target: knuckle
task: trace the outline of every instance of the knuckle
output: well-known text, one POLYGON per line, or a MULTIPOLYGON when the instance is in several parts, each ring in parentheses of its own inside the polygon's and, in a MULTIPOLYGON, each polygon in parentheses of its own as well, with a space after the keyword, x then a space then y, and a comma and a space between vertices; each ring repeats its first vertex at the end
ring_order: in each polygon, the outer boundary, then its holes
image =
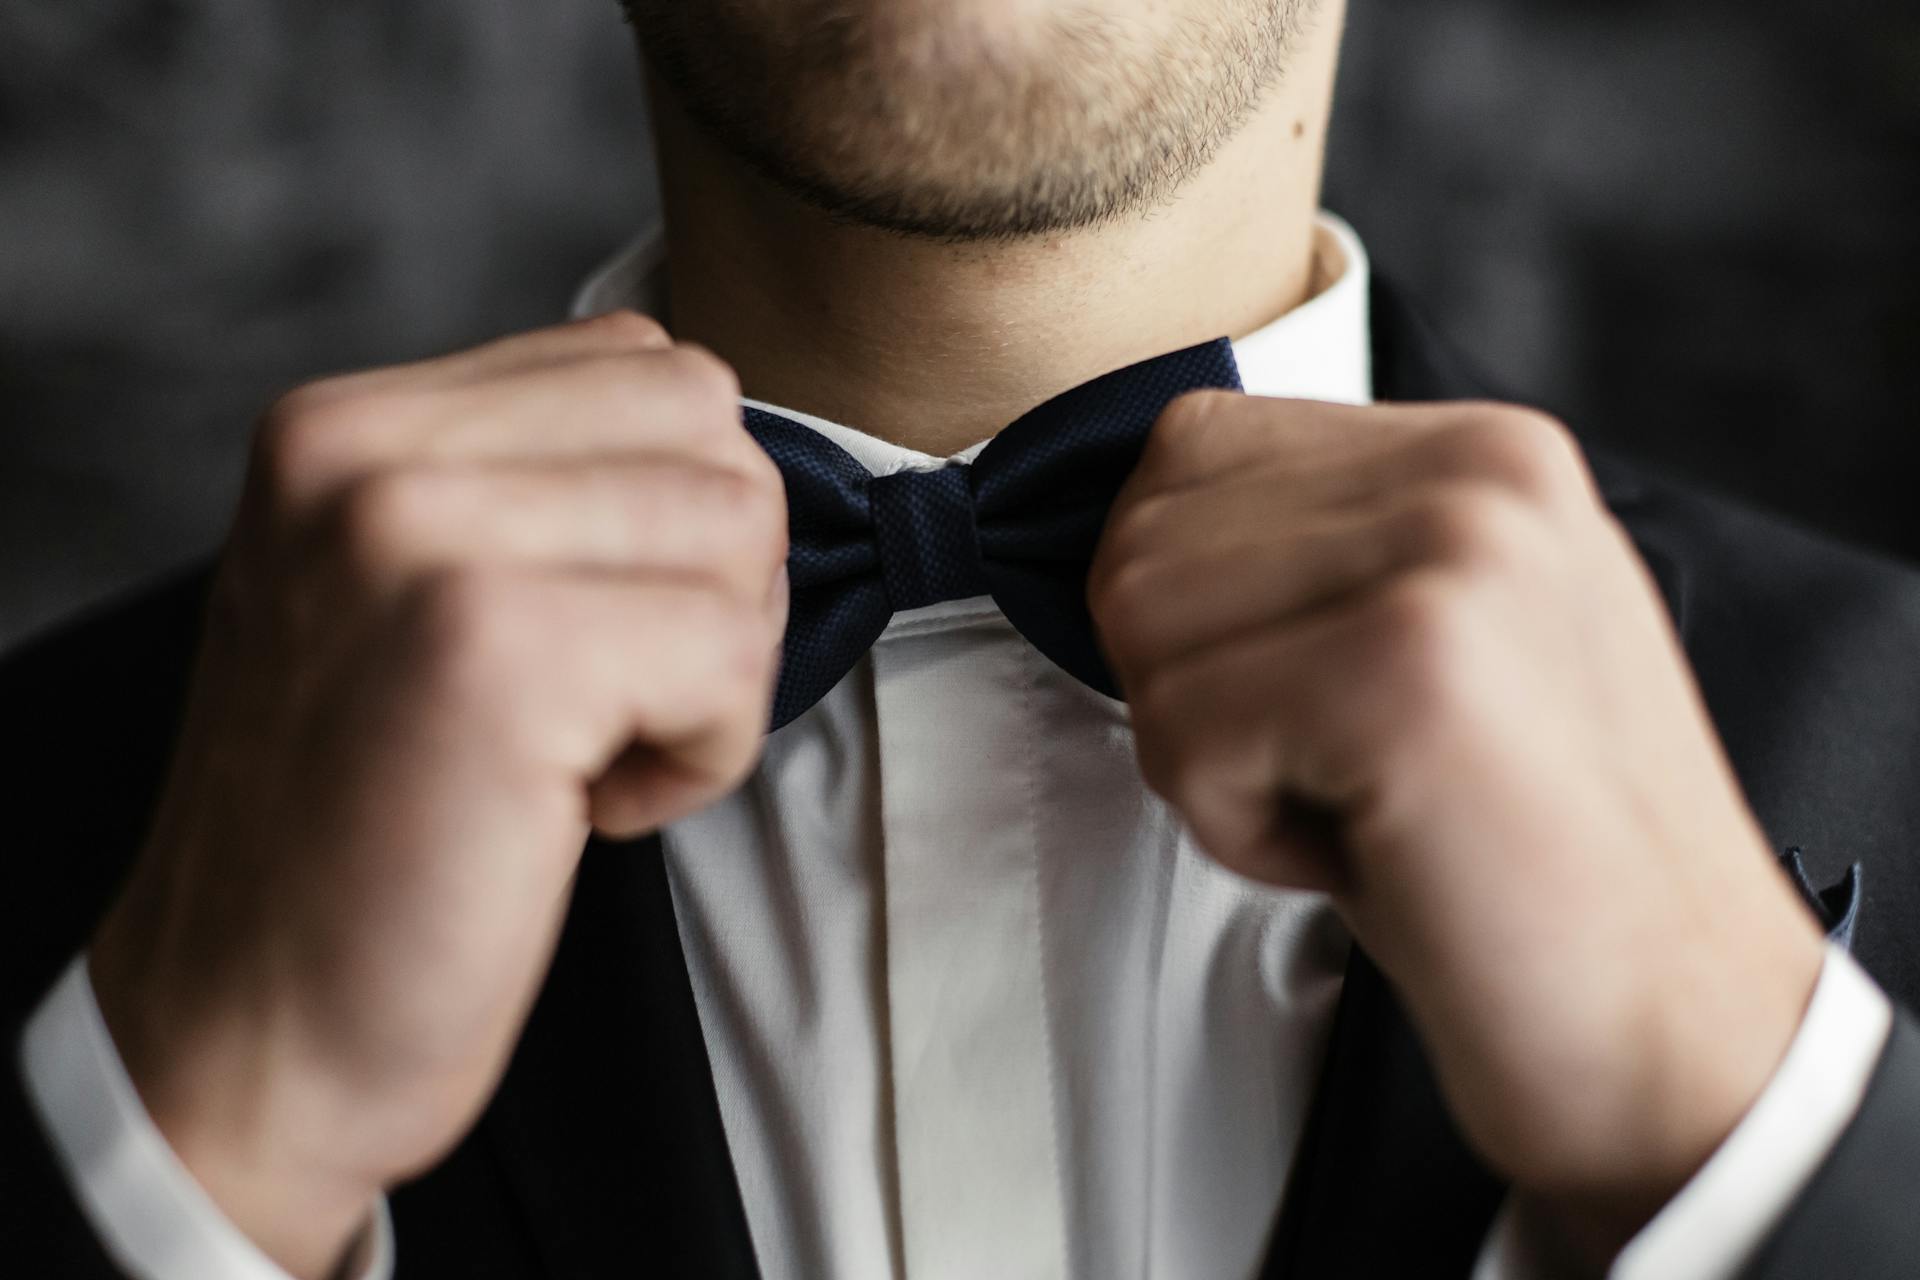
POLYGON ((622 308, 591 317, 578 322, 581 329, 587 332, 603 335, 614 343, 645 350, 659 349, 671 345, 671 338, 664 326, 657 320, 630 308, 622 308))
POLYGON ((1157 465, 1205 448, 1207 442, 1218 434, 1219 424, 1228 406, 1241 397, 1219 390, 1199 390, 1186 393, 1171 401, 1157 419, 1148 437, 1144 461, 1157 465))
POLYGON ((1143 557, 1122 561, 1093 582, 1089 591, 1089 609, 1108 645, 1122 658, 1131 650, 1133 641, 1151 620, 1164 613, 1167 599, 1162 570, 1156 561, 1143 557))
POLYGON ((1155 737, 1141 736, 1136 742, 1137 763, 1142 781, 1157 795, 1171 803, 1178 799, 1177 781, 1179 770, 1173 753, 1166 744, 1155 737))
POLYGON ((762 685, 744 688, 744 694, 731 710, 723 740, 723 753, 720 761, 724 785, 729 788, 739 785, 753 770, 762 754, 772 700, 771 688, 762 685))
POLYGON ((297 491, 337 453, 346 419, 354 408, 335 385, 326 381, 305 384, 281 395, 264 411, 254 441, 254 468, 276 493, 297 491))
POLYGON ((735 551, 744 549, 756 564, 786 554, 788 528, 783 489, 768 486, 764 476, 749 468, 717 467, 703 470, 699 501, 705 510, 708 523, 719 533, 713 545, 735 551))
POLYGON ((698 495, 697 500, 714 514, 730 522, 754 518, 755 508, 763 505, 758 487, 753 477, 734 467, 700 465, 694 471, 693 492, 698 495))
POLYGON ((760 722, 764 717, 751 721, 746 718, 743 707, 742 713, 734 723, 736 727, 721 738, 713 766, 716 787, 723 789, 730 789, 742 783, 751 773, 758 759, 761 747, 760 738, 765 726, 760 722))
POLYGON ((1118 568, 1143 558, 1165 543, 1169 519, 1175 501, 1172 494, 1160 492, 1149 494, 1130 503, 1112 517, 1109 527, 1103 536, 1101 549, 1103 562, 1118 568))
POLYGON ((1193 832, 1196 840, 1212 859, 1226 868, 1249 878, 1263 878, 1260 872, 1261 826, 1251 821, 1241 805, 1221 802, 1202 790, 1197 790, 1182 815, 1193 832))
POLYGON ((737 374, 732 367, 706 347, 695 344, 681 344, 674 347, 670 356, 674 375, 690 396, 701 405, 736 413, 741 390, 737 374))
POLYGON ((339 537, 351 563, 364 566, 384 565, 397 558, 403 550, 415 540, 432 515, 430 489, 422 480, 403 472, 380 472, 354 483, 341 499, 337 524, 339 537))
POLYGON ((1454 443, 1463 461, 1476 473, 1485 475, 1527 498, 1544 502, 1561 501, 1585 475, 1585 462, 1571 432, 1554 417, 1534 409, 1514 405, 1490 404, 1476 407, 1470 420, 1454 430, 1454 443))
POLYGON ((1221 854, 1219 835, 1211 820, 1218 807, 1213 802, 1219 791, 1219 755, 1197 736, 1162 733, 1152 747, 1140 751, 1141 775, 1151 790, 1179 812, 1206 849, 1217 857, 1221 854))
POLYGON ((761 499, 771 505, 783 515, 786 507, 786 483, 785 476, 769 454, 743 430, 739 434, 740 441, 738 466, 759 492, 761 499))
POLYGON ((1374 638, 1379 647, 1381 673, 1396 692, 1396 702, 1407 717, 1411 727, 1447 710, 1467 668, 1469 601, 1467 589, 1450 576, 1434 572, 1407 574, 1381 595, 1374 618, 1374 638))
POLYGON ((731 506, 767 519, 782 512, 785 498, 784 484, 777 468, 764 454, 754 448, 754 457, 743 456, 736 462, 729 462, 716 469, 716 473, 726 479, 725 495, 731 506))
MULTIPOLYGON (((1186 672, 1175 664, 1162 664, 1149 667, 1136 674, 1127 689, 1130 713, 1137 727, 1144 729, 1139 741, 1163 740, 1172 726, 1180 724, 1183 710, 1191 700, 1193 691, 1186 672)), ((1168 763, 1162 750, 1160 765, 1164 776, 1168 763)))
POLYGON ((711 638, 709 651, 719 668, 723 686, 736 701, 757 705, 776 657, 763 613, 751 601, 729 594, 708 596, 706 634, 711 638))
POLYGON ((1207 759, 1190 744, 1184 748, 1172 752, 1166 771, 1169 790, 1166 794, 1184 814, 1203 817, 1208 807, 1199 802, 1207 795, 1213 775, 1207 759))
POLYGON ((1169 403, 1156 425, 1157 432, 1171 436, 1191 435, 1208 431, 1223 409, 1237 398, 1233 394, 1215 389, 1204 389, 1184 393, 1169 403))
POLYGON ((789 524, 784 491, 777 486, 770 488, 757 479, 751 482, 744 509, 752 545, 769 562, 784 562, 789 552, 789 524))
POLYGON ((1501 491, 1490 486, 1459 486, 1428 498, 1410 509, 1407 519, 1414 563, 1478 566, 1501 562, 1517 548, 1524 534, 1514 502, 1501 491))

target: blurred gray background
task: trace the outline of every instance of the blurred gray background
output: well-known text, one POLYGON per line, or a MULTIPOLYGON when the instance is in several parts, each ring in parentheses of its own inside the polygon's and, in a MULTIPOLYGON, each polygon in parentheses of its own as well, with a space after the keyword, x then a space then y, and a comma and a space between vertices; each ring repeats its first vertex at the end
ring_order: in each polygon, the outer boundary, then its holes
MULTIPOLYGON (((633 58, 613 0, 327 0, 11 0, 0 12, 0 647, 125 584, 208 550, 219 541, 256 411, 280 389, 321 372, 418 356, 560 317, 577 278, 632 231, 650 206, 650 169, 633 58)), ((1920 5, 1889 0, 1355 0, 1327 196, 1452 339, 1509 389, 1671 469, 1909 558, 1920 552, 1920 158, 1920 5)))

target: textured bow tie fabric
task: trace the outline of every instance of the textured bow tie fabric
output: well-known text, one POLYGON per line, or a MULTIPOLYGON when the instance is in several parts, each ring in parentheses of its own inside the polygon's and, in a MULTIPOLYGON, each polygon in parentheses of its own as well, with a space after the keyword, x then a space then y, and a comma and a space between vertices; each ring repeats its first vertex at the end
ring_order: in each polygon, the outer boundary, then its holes
POLYGON ((997 435, 974 461, 877 477, 821 433, 755 406, 745 409, 746 427, 784 473, 789 507, 791 610, 771 724, 777 730, 828 694, 873 645, 895 612, 988 593, 1028 642, 1074 677, 1111 697, 1119 693, 1099 647, 1084 598, 1087 570, 1116 493, 1136 465, 1153 424, 1171 401, 1190 390, 1241 388, 1230 342, 1223 338, 1114 371, 1041 404, 997 435))

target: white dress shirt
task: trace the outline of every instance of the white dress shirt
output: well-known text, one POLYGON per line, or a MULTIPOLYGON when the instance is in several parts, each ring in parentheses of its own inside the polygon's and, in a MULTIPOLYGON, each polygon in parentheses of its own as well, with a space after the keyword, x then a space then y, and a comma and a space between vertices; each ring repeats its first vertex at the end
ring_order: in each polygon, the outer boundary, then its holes
MULTIPOLYGON (((1242 1280, 1257 1272, 1311 1099, 1350 943, 1324 896, 1257 886, 1215 866, 1139 777, 1126 708, 1053 667, 981 596, 897 614, 867 657, 823 701, 769 737, 761 764, 738 792, 662 833, 675 909, 754 1246, 767 1279, 837 1276, 931 1280, 976 1276, 1242 1280)), ((22 1049, 27 1083, 83 1205, 110 1248, 140 1280, 278 1280, 279 1273, 220 1218, 139 1108, 77 963, 32 1021, 22 1049)), ((1891 1023, 1888 1003, 1844 953, 1833 949, 1800 1034, 1767 1092, 1718 1155, 1630 1246, 1614 1270, 1624 1280, 1730 1276, 1797 1194, 1853 1115, 1891 1023)), ((1328 215, 1319 232, 1325 288, 1303 306, 1233 345, 1249 393, 1356 403, 1371 401, 1367 256, 1350 228, 1328 215)), ((661 244, 646 236, 588 282, 576 310, 659 309, 661 244)), ((945 463, 833 423, 787 414, 831 437, 877 475, 945 463)), ((1481 1280, 1534 1274, 1519 1224, 1503 1214, 1479 1264, 1481 1280)), ((392 1252, 383 1209, 368 1236, 366 1277, 384 1277, 392 1252)))

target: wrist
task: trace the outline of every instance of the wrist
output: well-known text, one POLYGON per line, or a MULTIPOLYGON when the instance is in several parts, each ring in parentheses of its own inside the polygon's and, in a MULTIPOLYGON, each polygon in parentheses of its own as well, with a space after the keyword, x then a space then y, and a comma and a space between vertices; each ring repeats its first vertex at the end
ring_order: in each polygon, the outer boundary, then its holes
POLYGON ((327 1146, 326 1093, 303 1084, 287 1053, 245 1019, 218 1016, 210 1000, 185 1001, 172 998, 156 964, 131 965, 123 940, 104 928, 89 955, 90 978, 103 1024, 140 1105, 176 1160, 224 1218, 275 1264, 301 1280, 333 1280, 366 1232, 383 1186, 339 1163, 327 1146))
POLYGON ((1661 1210, 1681 1193, 1745 1119, 1777 1073, 1802 1024, 1824 961, 1822 942, 1796 904, 1770 929, 1758 927, 1759 915, 1745 917, 1756 926, 1741 939, 1699 937, 1661 957, 1644 1020, 1645 1034, 1630 1038, 1636 1050, 1600 1094, 1615 1100, 1605 1127, 1613 1139, 1557 1176, 1517 1180, 1516 1191, 1533 1219, 1584 1265, 1601 1271, 1661 1210))

